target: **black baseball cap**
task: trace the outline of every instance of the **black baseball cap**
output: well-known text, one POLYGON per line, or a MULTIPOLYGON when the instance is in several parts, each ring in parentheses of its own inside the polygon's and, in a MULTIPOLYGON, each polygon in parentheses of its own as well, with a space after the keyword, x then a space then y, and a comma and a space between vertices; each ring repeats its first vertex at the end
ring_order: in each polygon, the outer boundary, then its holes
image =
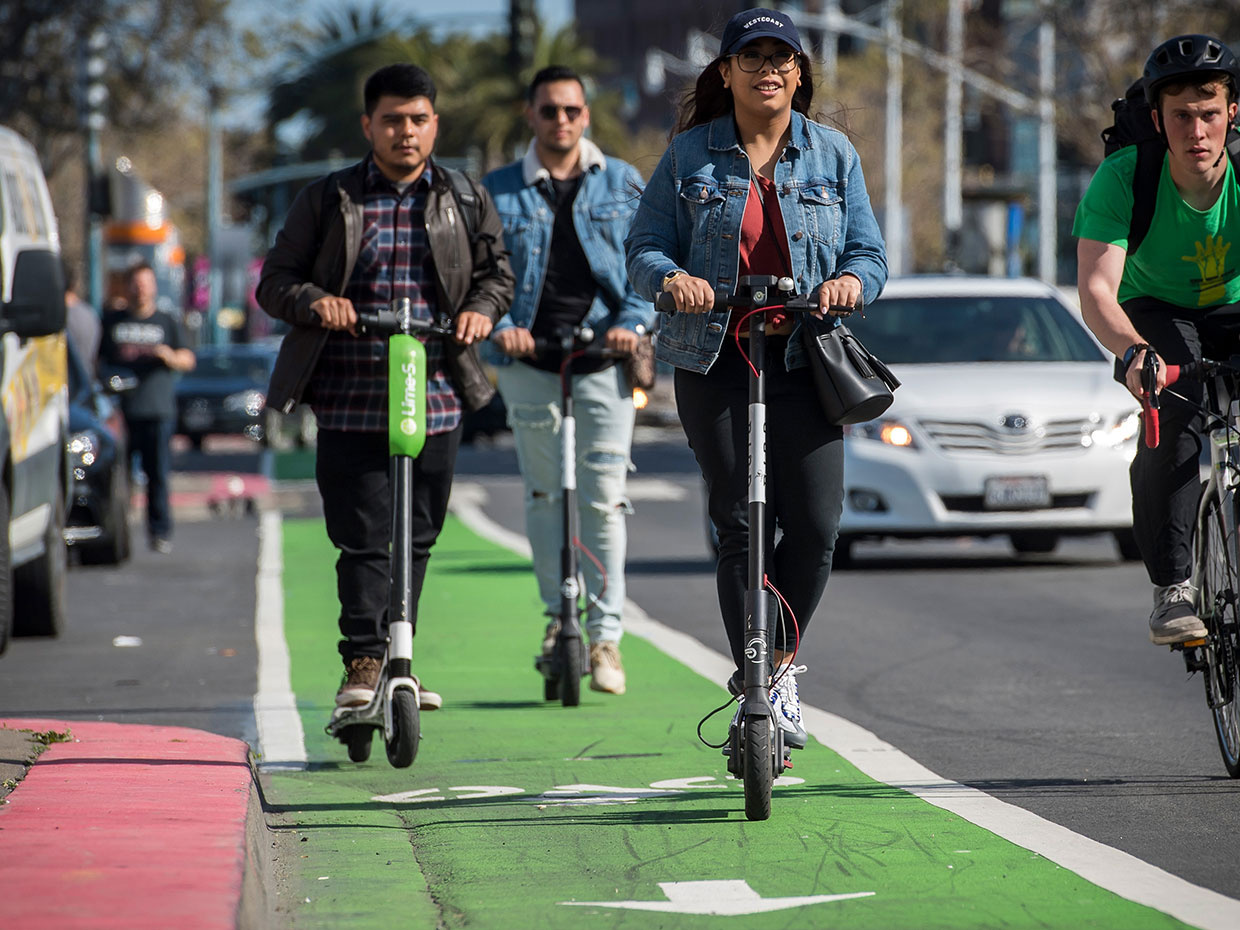
POLYGON ((766 8, 754 8, 736 14, 730 19, 724 29, 720 50, 720 57, 726 57, 735 53, 749 43, 759 38, 768 37, 778 39, 786 43, 799 53, 803 52, 798 30, 789 17, 784 13, 766 8))

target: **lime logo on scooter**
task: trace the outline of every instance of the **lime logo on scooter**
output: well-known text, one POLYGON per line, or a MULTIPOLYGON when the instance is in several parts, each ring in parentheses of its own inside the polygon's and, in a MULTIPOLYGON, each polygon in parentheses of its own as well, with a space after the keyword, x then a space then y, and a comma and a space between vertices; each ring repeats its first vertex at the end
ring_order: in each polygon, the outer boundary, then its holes
POLYGON ((389 338, 389 442, 391 454, 417 458, 425 443, 426 371, 426 348, 415 336, 397 333, 389 338))

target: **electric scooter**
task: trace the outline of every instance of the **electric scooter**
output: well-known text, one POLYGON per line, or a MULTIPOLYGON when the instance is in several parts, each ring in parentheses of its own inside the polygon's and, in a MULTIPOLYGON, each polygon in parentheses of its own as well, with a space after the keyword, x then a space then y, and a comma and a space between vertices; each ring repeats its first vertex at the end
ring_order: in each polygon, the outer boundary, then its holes
POLYGON ((535 339, 537 351, 557 350, 560 356, 561 418, 561 486, 562 526, 560 604, 557 618, 559 626, 551 657, 540 655, 535 658, 535 668, 544 676, 544 700, 553 701, 558 697, 564 706, 578 706, 580 702, 581 680, 586 673, 586 644, 582 631, 581 618, 586 609, 580 601, 585 587, 580 581, 577 548, 579 521, 577 505, 575 416, 573 406, 571 362, 577 357, 620 358, 626 354, 594 343, 595 334, 589 327, 563 328, 554 340, 535 339))
MULTIPOLYGON (((770 631, 773 610, 766 586, 766 476, 767 470, 765 366, 766 362, 765 317, 764 309, 808 312, 820 309, 817 296, 794 294, 795 282, 789 277, 741 276, 736 296, 717 289, 714 311, 721 312, 733 309, 749 312, 749 357, 752 368, 749 383, 748 438, 749 442, 748 561, 745 612, 743 682, 740 707, 726 744, 727 770, 743 782, 747 820, 764 820, 770 818, 772 782, 790 765, 790 747, 786 747, 770 699, 773 674, 770 631)), ((672 295, 661 292, 655 304, 660 312, 676 313, 672 295)), ((857 308, 830 307, 843 313, 857 308)))
POLYGON ((393 509, 388 642, 373 700, 363 707, 335 709, 325 731, 346 745, 350 761, 363 762, 369 759, 374 732, 382 731, 388 760, 396 768, 410 767, 416 756, 420 742, 419 684, 412 674, 413 638, 413 602, 410 572, 413 462, 425 445, 426 349, 414 332, 452 333, 449 327, 414 319, 409 298, 393 300, 389 310, 359 315, 357 332, 388 337, 389 445, 392 458, 393 509))

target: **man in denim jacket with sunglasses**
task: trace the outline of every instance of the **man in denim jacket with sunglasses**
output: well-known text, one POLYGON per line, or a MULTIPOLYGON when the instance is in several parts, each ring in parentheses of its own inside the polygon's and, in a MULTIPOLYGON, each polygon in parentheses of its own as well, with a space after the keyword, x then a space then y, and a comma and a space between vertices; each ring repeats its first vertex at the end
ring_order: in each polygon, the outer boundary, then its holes
MULTIPOLYGON (((552 66, 537 73, 530 86, 526 114, 535 136, 523 158, 483 178, 499 212, 517 281, 516 295, 508 314, 500 319, 490 337, 498 355, 498 386, 507 406, 525 488, 526 521, 541 598, 551 620, 544 635, 540 669, 554 646, 560 602, 561 499, 560 426, 560 360, 558 351, 536 351, 536 339, 553 340, 563 327, 587 326, 610 348, 631 353, 654 318, 653 306, 635 295, 625 276, 623 241, 641 192, 641 176, 626 162, 606 156, 582 134, 590 123, 582 79, 569 68, 552 66)), ((580 542, 587 554, 582 563, 588 603, 586 628, 590 641, 591 689, 621 695, 627 685, 618 647, 624 598, 625 516, 631 510, 625 494, 635 410, 621 366, 608 359, 575 359, 571 372, 575 416, 580 542)))

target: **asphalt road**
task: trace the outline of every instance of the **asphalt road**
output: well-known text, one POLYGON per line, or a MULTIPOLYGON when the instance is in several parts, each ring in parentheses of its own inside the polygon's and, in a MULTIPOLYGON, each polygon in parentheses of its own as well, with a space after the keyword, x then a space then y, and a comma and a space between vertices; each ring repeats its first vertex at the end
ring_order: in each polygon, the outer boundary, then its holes
MULTIPOLYGON (((867 727, 940 775, 974 786, 1207 887, 1240 898, 1240 783, 1227 778, 1217 752, 1199 677, 1188 679, 1179 659, 1145 640, 1150 588, 1140 567, 1118 562, 1109 539, 1073 540, 1052 556, 1015 559, 1003 542, 954 541, 857 546, 857 567, 835 574, 802 648, 802 699, 867 727)), ((185 725, 252 740, 255 669, 253 622, 257 521, 243 514, 216 517, 201 510, 181 517, 170 557, 136 549, 133 561, 118 569, 74 567, 69 576, 70 617, 60 639, 17 639, 0 661, 0 713, 18 715, 185 725)), ((676 432, 669 442, 639 444, 635 451, 635 515, 630 521, 629 595, 651 615, 725 653, 704 535, 697 469, 676 432)), ((458 474, 487 488, 492 518, 521 530, 519 481, 511 448, 485 445, 463 449, 458 474)), ((257 455, 217 453, 177 459, 186 471, 257 469, 257 455)), ((541 624, 531 617, 532 643, 541 624)))

